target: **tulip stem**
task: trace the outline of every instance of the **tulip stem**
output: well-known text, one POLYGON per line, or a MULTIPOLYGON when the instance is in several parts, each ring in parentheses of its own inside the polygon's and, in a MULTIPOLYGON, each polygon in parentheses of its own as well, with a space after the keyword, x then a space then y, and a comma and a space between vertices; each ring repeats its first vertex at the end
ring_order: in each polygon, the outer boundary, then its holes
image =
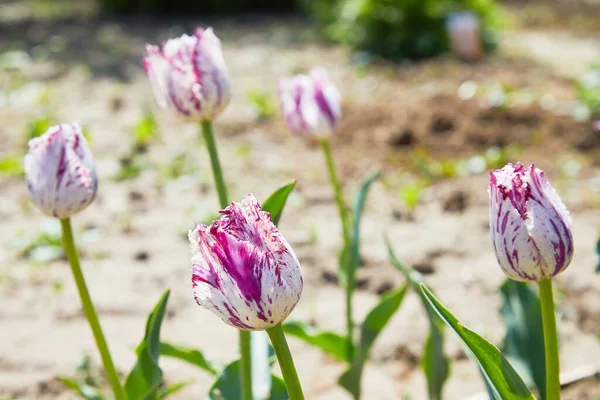
POLYGON ((288 346, 281 324, 277 324, 277 325, 266 330, 269 336, 277 357, 285 383, 288 394, 289 400, 304 400, 304 396, 291 353, 288 346))
POLYGON ((206 120, 201 123, 203 137, 210 156, 211 164, 216 187, 218 194, 221 208, 226 208, 229 204, 226 185, 224 180, 223 175, 214 138, 212 126, 212 121, 206 120))
MULTIPOLYGON (((226 208, 229 204, 226 185, 224 179, 222 170, 213 133, 212 124, 211 120, 206 120, 201 123, 203 137, 210 156, 212 170, 221 208, 226 208)), ((241 361, 240 367, 241 395, 241 400, 253 400, 252 389, 252 359, 250 343, 250 332, 241 330, 239 332, 239 342, 241 361)))
MULTIPOLYGON (((351 246, 351 235, 347 209, 343 195, 342 186, 339 179, 333 158, 331 148, 328 139, 326 138, 320 141, 325 158, 330 178, 331 184, 334 190, 334 194, 342 227, 343 241, 344 248, 343 249, 344 255, 341 262, 346 262, 349 258, 349 253, 351 246)), ((346 320, 346 330, 348 342, 347 354, 349 363, 353 358, 354 343, 353 336, 354 324, 352 314, 352 276, 347 276, 345 292, 346 320)), ((344 271, 348 274, 352 273, 348 265, 343 265, 344 271)))
POLYGON ((88 291, 80 264, 78 254, 74 242, 71 224, 69 218, 60 219, 61 223, 64 249, 78 290, 84 313, 90 326, 101 356, 107 378, 110 384, 116 400, 125 400, 126 396, 120 382, 119 376, 116 370, 96 312, 88 291))
POLYGON ((560 371, 556 322, 551 279, 542 279, 539 283, 540 296, 545 348, 546 372, 546 400, 560 400, 560 382, 559 375, 560 371))

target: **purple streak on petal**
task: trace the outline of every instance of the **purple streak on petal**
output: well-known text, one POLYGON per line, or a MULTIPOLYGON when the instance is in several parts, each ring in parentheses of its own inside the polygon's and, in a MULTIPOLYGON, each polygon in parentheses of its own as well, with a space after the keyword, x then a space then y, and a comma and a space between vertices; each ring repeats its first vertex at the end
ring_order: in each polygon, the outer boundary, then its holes
POLYGON ((314 84, 314 98, 319 108, 325 116, 329 123, 332 129, 336 124, 336 120, 332 110, 331 110, 330 106, 325 97, 323 89, 323 84, 316 82, 314 84))

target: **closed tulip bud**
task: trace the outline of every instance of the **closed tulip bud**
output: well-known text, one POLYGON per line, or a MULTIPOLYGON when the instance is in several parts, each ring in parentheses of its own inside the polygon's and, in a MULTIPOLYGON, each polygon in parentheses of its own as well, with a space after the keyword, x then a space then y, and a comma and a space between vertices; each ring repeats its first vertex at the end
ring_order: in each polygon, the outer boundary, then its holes
POLYGON ((62 124, 50 127, 46 133, 39 137, 29 140, 29 153, 25 156, 24 165, 27 185, 30 197, 37 207, 47 215, 63 219, 69 217, 87 207, 95 198, 98 182, 93 157, 79 126, 75 124, 62 124))
POLYGON ((300 75, 290 78, 282 78, 279 83, 279 93, 282 112, 287 123, 293 134, 316 138, 322 138, 331 135, 335 130, 341 117, 340 95, 335 86, 330 82, 324 69, 316 68, 311 71, 309 75, 300 75))
POLYGON ((491 234, 497 259, 503 271, 511 278, 518 281, 539 281, 545 278, 551 278, 567 268, 573 256, 573 240, 571 230, 571 220, 568 210, 541 170, 532 164, 528 169, 519 163, 515 166, 508 164, 503 168, 491 172, 489 193, 490 205, 490 222, 491 234))
POLYGON ((173 110, 179 117, 187 121, 198 122, 205 120, 213 120, 224 110, 231 98, 231 87, 230 80, 221 49, 221 43, 210 28, 205 30, 197 28, 193 36, 184 35, 178 38, 168 40, 160 50, 157 46, 147 45, 144 67, 152 85, 159 106, 173 110))
POLYGON ((285 320, 292 311, 300 298, 303 286, 300 264, 293 250, 272 222, 269 213, 263 211, 254 196, 250 194, 240 203, 233 203, 220 213, 224 215, 209 226, 198 224, 189 234, 193 268, 192 277, 194 296, 199 305, 213 312, 228 324, 243 330, 263 330, 274 326, 285 320))

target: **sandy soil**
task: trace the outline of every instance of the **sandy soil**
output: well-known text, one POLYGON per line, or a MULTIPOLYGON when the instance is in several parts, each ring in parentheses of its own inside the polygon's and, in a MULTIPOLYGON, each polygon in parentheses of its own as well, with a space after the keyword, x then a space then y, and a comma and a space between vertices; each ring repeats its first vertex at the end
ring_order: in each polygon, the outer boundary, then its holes
MULTIPOLYGON (((562 369, 565 373, 583 367, 600 368, 600 344, 595 336, 600 327, 600 279, 594 275, 596 238, 600 222, 597 172, 600 138, 588 126, 565 116, 573 99, 570 82, 548 67, 501 53, 473 66, 446 59, 400 67, 379 63, 367 70, 353 68, 345 51, 317 42, 311 29, 298 20, 254 22, 198 19, 167 21, 84 19, 34 21, 24 18, 0 25, 0 50, 16 48, 44 56, 23 65, 19 71, 0 70, 0 81, 10 91, 30 81, 43 84, 46 101, 30 103, 13 102, 0 109, 0 152, 25 152, 24 133, 30 120, 50 113, 59 121, 79 120, 90 132, 101 183, 97 201, 73 220, 76 231, 94 231, 97 239, 86 245, 83 260, 86 277, 119 369, 126 372, 134 361, 134 349, 143 334, 146 316, 166 287, 172 291, 162 337, 167 341, 201 349, 212 359, 226 362, 236 353, 236 332, 194 303, 191 293, 189 251, 185 234, 196 220, 206 220, 218 210, 209 163, 196 126, 182 124, 157 109, 139 61, 145 45, 191 29, 196 24, 212 25, 223 40, 225 55, 235 83, 232 104, 214 126, 232 197, 238 199, 252 191, 260 200, 289 179, 298 179, 298 186, 280 223, 281 230, 292 244, 302 262, 306 284, 302 300, 291 318, 314 322, 321 328, 343 330, 343 294, 333 280, 341 234, 320 150, 289 135, 279 117, 258 122, 244 92, 259 87, 274 95, 277 77, 318 64, 328 68, 343 92, 345 118, 334 144, 335 155, 343 173, 349 200, 354 196, 359 181, 369 170, 381 168, 384 173, 369 197, 364 223, 360 288, 355 297, 355 318, 360 322, 381 293, 404 282, 388 261, 382 235, 387 232, 400 258, 408 265, 420 267, 432 288, 463 323, 485 334, 494 343, 501 344, 504 328, 498 313, 500 302, 498 287, 504 279, 489 243, 486 173, 437 180, 423 192, 421 203, 412 211, 401 205, 399 187, 420 173, 412 156, 419 151, 436 160, 473 156, 497 145, 518 144, 522 147, 513 160, 536 161, 549 175, 573 213, 576 254, 570 269, 558 278, 562 369), (119 158, 129 153, 132 127, 147 108, 155 111, 161 139, 144 155, 151 166, 134 179, 116 183, 111 179, 119 169, 119 158), (484 95, 461 101, 456 92, 467 79, 490 86, 495 80, 530 94, 534 100, 504 111, 489 110, 484 95), (166 182, 161 171, 179 154, 185 154, 191 173, 166 182), (545 111, 537 102, 545 95, 554 100, 554 109, 545 111)), ((53 380, 58 375, 71 375, 85 351, 95 355, 93 340, 83 316, 67 264, 62 260, 39 266, 17 256, 8 244, 17 232, 36 232, 47 221, 27 203, 25 186, 21 179, 1 178, 0 183, 0 322, 0 395, 26 399, 66 399, 74 397, 53 380)), ((377 342, 364 376, 364 399, 426 399, 426 384, 417 363, 428 327, 418 297, 411 293, 377 342)), ((344 366, 292 338, 291 345, 308 399, 346 399, 350 397, 335 383, 344 366)), ((448 353, 454 360, 451 377, 445 388, 446 399, 465 399, 484 390, 478 372, 452 334, 447 334, 448 353)), ((195 382, 174 397, 180 399, 203 398, 212 379, 206 374, 166 357, 161 363, 169 382, 191 379, 195 382)), ((595 399, 600 393, 600 384, 592 379, 568 389, 565 399, 595 399)))

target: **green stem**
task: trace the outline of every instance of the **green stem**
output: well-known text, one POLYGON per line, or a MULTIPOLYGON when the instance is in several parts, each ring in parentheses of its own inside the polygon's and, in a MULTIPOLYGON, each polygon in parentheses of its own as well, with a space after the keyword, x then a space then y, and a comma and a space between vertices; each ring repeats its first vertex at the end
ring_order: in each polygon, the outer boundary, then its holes
POLYGON ((212 127, 212 122, 208 120, 201 122, 203 137, 209 153, 211 162, 212 169, 216 187, 218 194, 221 208, 226 208, 229 204, 226 185, 225 184, 215 142, 212 127))
POLYGON ((250 333, 249 331, 239 330, 239 339, 241 359, 240 370, 242 396, 242 400, 253 400, 252 385, 251 343, 250 333))
POLYGON ((277 357, 287 389, 289 400, 304 400, 302 389, 295 367, 281 324, 275 326, 266 330, 269 336, 277 357))
POLYGON ((560 382, 559 375, 560 371, 556 322, 551 279, 544 279, 539 282, 541 308, 543 325, 546 367, 546 400, 560 400, 560 382))
POLYGON ((66 218, 61 220, 64 247, 79 294, 84 312, 90 326, 103 362, 106 375, 114 394, 116 400, 125 400, 126 397, 117 372, 113 363, 108 346, 87 288, 80 264, 78 254, 74 242, 70 219, 66 218))
MULTIPOLYGON (((339 216, 342 226, 343 241, 345 256, 342 260, 347 261, 349 258, 349 253, 351 246, 350 228, 347 210, 343 195, 342 187, 338 176, 332 154, 331 148, 328 139, 325 138, 320 141, 325 158, 330 179, 334 192, 335 200, 337 205, 339 216)), ((352 290, 353 284, 351 283, 352 277, 347 275, 346 284, 345 302, 346 314, 346 330, 348 341, 347 355, 350 362, 353 358, 354 345, 353 334, 354 326, 352 314, 352 290)), ((351 273, 349 266, 345 265, 345 271, 350 275, 351 273)))
POLYGON ((350 229, 347 210, 343 195, 342 187, 338 177, 329 142, 326 138, 321 141, 322 148, 325 158, 330 179, 334 192, 335 199, 338 209, 339 217, 342 224, 342 232, 345 246, 350 244, 350 229))
MULTIPOLYGON (((203 137, 210 156, 212 170, 221 208, 226 208, 229 204, 227 191, 213 133, 212 122, 207 119, 201 123, 203 137)), ((241 400, 252 400, 252 368, 251 359, 250 332, 239 330, 239 343, 241 360, 240 377, 242 389, 241 400)))

